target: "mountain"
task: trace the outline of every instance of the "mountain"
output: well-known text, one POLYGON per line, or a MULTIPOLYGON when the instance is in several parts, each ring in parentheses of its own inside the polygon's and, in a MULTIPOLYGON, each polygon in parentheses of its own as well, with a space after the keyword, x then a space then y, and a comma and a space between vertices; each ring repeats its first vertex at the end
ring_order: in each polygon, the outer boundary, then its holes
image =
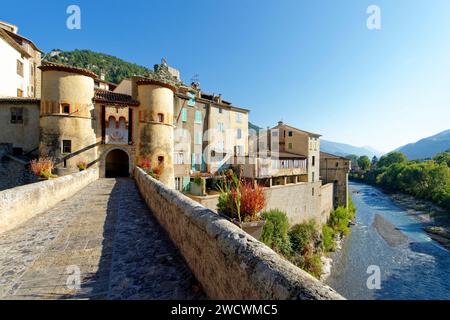
POLYGON ((152 71, 149 68, 132 63, 127 62, 123 60, 113 56, 88 50, 84 50, 64 51, 55 49, 45 55, 44 60, 58 63, 62 63, 74 66, 88 69, 94 72, 99 76, 101 72, 105 74, 105 80, 117 84, 122 80, 130 77, 134 75, 145 75, 152 71))
POLYGON ((346 156, 352 154, 359 156, 366 155, 370 158, 374 156, 380 157, 383 153, 371 147, 367 146, 362 147, 358 147, 347 144, 329 141, 321 139, 320 143, 321 147, 321 151, 333 154, 340 156, 346 156))
POLYGON ((438 153, 443 152, 450 149, 450 130, 447 130, 430 137, 425 138, 414 143, 408 144, 399 148, 395 150, 403 153, 411 160, 431 158, 438 153))

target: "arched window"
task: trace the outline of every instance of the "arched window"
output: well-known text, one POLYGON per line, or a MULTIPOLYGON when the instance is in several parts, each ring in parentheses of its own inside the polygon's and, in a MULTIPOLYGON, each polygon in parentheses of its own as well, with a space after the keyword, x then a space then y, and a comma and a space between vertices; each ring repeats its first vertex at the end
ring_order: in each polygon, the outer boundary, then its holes
POLYGON ((118 128, 122 130, 126 130, 126 121, 125 117, 120 117, 119 120, 118 124, 118 128))
POLYGON ((117 127, 118 123, 116 125, 116 120, 114 116, 110 116, 108 119, 108 127, 109 129, 113 129, 117 127))

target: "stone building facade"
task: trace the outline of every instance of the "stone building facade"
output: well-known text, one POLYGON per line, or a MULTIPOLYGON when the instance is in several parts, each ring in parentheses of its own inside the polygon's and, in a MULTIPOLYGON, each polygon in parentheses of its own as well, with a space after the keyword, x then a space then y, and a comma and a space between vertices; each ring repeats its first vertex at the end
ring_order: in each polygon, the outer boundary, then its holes
POLYGON ((30 40, 18 34, 18 27, 8 23, 0 21, 0 97, 16 97, 39 98, 41 85, 40 86, 41 76, 39 68, 41 62, 42 51, 30 40))
POLYGON ((333 202, 335 207, 339 206, 348 207, 348 199, 349 195, 348 186, 348 175, 351 169, 351 160, 346 158, 323 152, 320 152, 320 176, 324 183, 333 183, 333 202))

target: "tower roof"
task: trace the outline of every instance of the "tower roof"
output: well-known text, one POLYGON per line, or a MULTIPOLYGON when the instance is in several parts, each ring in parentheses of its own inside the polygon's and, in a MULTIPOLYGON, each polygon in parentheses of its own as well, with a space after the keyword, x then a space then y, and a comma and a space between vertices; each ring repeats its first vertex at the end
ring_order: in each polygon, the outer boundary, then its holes
POLYGON ((93 78, 94 80, 98 78, 96 74, 88 69, 80 68, 64 64, 56 63, 47 61, 43 61, 42 65, 39 68, 43 71, 60 71, 74 73, 82 75, 93 78))

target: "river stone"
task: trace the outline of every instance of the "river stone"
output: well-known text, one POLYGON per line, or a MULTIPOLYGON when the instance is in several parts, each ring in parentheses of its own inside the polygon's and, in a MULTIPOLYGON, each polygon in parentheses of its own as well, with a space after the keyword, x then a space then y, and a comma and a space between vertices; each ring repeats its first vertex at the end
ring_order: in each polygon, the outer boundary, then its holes
POLYGON ((379 234, 389 245, 393 247, 409 243, 409 238, 395 227, 395 226, 380 215, 376 213, 372 226, 376 229, 379 234))

